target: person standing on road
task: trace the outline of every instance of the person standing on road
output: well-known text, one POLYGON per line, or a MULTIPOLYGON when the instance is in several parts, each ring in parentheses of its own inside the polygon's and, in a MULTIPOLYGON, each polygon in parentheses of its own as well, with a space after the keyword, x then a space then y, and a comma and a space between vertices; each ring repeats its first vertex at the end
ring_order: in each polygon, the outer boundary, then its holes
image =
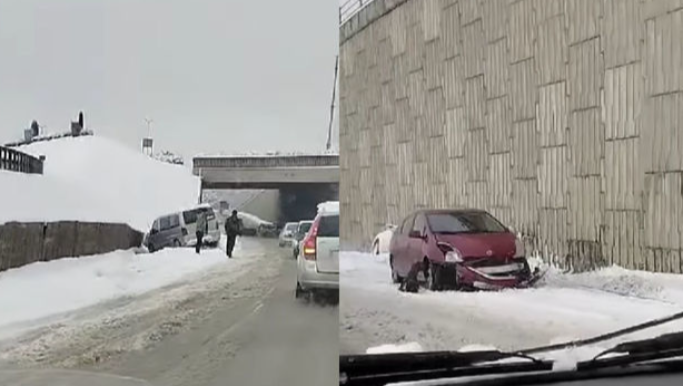
POLYGON ((242 226, 241 221, 238 217, 238 213, 237 210, 233 210, 231 216, 226 220, 225 224, 225 228, 227 237, 226 252, 228 258, 232 258, 232 253, 235 246, 237 236, 241 233, 242 226))
POLYGON ((203 236, 206 235, 208 222, 207 215, 205 212, 200 212, 197 217, 196 226, 196 236, 197 240, 196 245, 196 253, 199 254, 202 246, 203 240, 203 236))

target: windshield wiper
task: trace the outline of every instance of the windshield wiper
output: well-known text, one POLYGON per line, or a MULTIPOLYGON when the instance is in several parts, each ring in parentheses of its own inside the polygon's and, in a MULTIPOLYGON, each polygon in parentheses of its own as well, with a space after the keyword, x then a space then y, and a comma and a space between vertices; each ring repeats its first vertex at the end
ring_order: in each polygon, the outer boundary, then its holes
POLYGON ((682 357, 683 353, 683 331, 661 335, 655 338, 624 342, 602 352, 589 361, 581 362, 577 365, 578 370, 586 370, 605 367, 627 365, 644 362, 668 359, 682 357), (612 354, 626 354, 608 358, 604 358, 612 354))
POLYGON ((550 370, 554 363, 519 353, 509 353, 495 350, 464 352, 444 351, 420 353, 405 353, 340 356, 341 385, 353 386, 358 385, 385 385, 391 383, 476 375, 550 370), (507 359, 523 359, 528 360, 496 364, 485 364, 507 359))
MULTIPOLYGON (((430 380, 442 378, 462 377, 476 375, 488 375, 526 373, 553 370, 553 361, 536 359, 532 354, 550 352, 598 343, 670 322, 682 318, 682 312, 670 316, 654 320, 588 339, 512 352, 505 352, 494 350, 471 352, 457 352, 449 351, 418 353, 406 353, 344 356, 340 356, 341 385, 383 385, 409 381, 430 380), (498 361, 513 358, 529 359, 530 362, 494 363, 498 361)), ((585 371, 590 369, 610 367, 659 359, 682 357, 682 332, 674 334, 668 334, 657 338, 624 343, 602 353, 594 360, 578 364, 577 370, 585 371), (628 353, 628 356, 602 359, 606 354, 619 352, 628 353)))

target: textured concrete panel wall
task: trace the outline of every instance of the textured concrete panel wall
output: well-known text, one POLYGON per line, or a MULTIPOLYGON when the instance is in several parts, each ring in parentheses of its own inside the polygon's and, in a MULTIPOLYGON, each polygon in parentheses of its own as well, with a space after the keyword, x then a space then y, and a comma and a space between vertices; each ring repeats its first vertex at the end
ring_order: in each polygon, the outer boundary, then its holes
POLYGON ((124 224, 63 222, 51 223, 7 223, 0 226, 0 271, 18 267, 39 261, 50 261, 58 258, 83 256, 103 253, 140 246, 142 242, 143 235, 124 224))
POLYGON ((386 222, 398 222, 412 209, 430 207, 477 207, 486 209, 525 234, 531 248, 558 264, 578 271, 610 264, 655 271, 682 272, 682 0, 377 0, 341 28, 340 112, 342 239, 347 247, 364 247, 386 222))

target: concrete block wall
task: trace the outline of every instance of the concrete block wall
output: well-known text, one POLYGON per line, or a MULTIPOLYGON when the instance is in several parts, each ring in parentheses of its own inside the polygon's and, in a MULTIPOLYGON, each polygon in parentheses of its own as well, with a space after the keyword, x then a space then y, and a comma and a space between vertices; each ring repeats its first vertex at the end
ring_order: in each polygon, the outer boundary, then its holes
POLYGON ((350 248, 364 247, 387 222, 397 223, 413 209, 432 207, 475 207, 487 209, 525 235, 531 248, 560 265, 579 271, 612 264, 651 271, 682 272, 682 0, 376 0, 341 28, 340 60, 341 240, 350 248))
POLYGON ((48 261, 65 257, 74 257, 105 253, 121 249, 127 249, 141 245, 143 235, 124 224, 94 223, 87 223, 67 221, 63 222, 39 223, 7 223, 0 226, 0 271, 15 268, 38 261, 48 261))

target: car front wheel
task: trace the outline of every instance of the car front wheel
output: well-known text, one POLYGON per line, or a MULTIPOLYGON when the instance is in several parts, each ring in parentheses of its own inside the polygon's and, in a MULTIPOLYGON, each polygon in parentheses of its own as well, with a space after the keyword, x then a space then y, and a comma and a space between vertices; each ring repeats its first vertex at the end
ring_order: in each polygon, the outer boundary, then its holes
POLYGON ((425 273, 426 281, 426 285, 429 290, 434 291, 438 291, 442 289, 441 282, 441 268, 438 264, 431 262, 427 260, 425 264, 427 268, 425 273))

